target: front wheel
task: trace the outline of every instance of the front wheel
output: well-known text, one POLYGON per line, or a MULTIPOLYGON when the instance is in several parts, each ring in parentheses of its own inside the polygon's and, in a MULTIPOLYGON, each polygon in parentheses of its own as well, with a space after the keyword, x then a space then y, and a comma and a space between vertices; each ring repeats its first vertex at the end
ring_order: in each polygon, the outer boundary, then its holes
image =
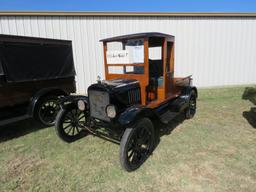
POLYGON ((126 128, 126 129, 122 138, 120 148, 120 161, 123 168, 128 172, 133 171, 140 167, 149 156, 152 152, 154 148, 154 142, 155 134, 153 125, 151 121, 147 118, 143 118, 138 121, 130 128, 126 128))
POLYGON ((87 116, 85 112, 81 111, 74 105, 71 104, 65 107, 66 108, 61 109, 56 118, 55 130, 57 134, 63 141, 68 142, 72 142, 86 135, 86 132, 83 127, 86 124, 87 120, 87 116))

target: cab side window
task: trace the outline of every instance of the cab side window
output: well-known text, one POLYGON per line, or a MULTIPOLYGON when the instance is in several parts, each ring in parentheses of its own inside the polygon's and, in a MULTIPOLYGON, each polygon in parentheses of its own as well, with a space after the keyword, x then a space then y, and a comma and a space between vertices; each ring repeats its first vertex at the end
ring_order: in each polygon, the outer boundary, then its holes
POLYGON ((162 75, 163 77, 163 73, 162 58, 162 47, 149 47, 149 67, 150 77, 157 78, 161 77, 162 75))

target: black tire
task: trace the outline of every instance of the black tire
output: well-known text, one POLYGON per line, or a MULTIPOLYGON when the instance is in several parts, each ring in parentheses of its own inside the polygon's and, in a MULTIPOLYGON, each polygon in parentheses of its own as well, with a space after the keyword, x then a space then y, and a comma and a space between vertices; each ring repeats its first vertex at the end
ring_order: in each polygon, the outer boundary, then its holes
POLYGON ((150 155, 152 152, 154 148, 155 134, 154 127, 150 119, 146 118, 143 118, 139 120, 130 128, 126 128, 126 129, 122 137, 120 147, 120 161, 122 168, 129 172, 138 169, 146 160, 150 155))
POLYGON ((85 113, 81 111, 74 105, 71 104, 60 110, 56 118, 55 130, 60 139, 64 141, 69 143, 79 139, 85 136, 86 132, 83 127, 85 125, 86 121, 86 113, 85 113))
POLYGON ((58 103, 58 96, 45 96, 39 100, 36 106, 35 115, 36 119, 42 124, 46 126, 53 126, 55 123, 56 117, 60 109, 60 107, 58 103))
POLYGON ((186 119, 190 119, 193 118, 196 113, 196 109, 197 105, 196 107, 197 101, 196 102, 197 98, 196 94, 194 90, 192 90, 190 94, 189 101, 189 106, 185 111, 185 117, 186 119))

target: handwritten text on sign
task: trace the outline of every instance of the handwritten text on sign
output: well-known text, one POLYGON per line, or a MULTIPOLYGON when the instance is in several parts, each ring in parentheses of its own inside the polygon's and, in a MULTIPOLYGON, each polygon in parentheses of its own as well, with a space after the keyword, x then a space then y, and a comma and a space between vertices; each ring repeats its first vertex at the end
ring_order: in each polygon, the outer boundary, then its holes
POLYGON ((110 64, 128 64, 130 61, 129 56, 129 52, 126 50, 119 50, 117 51, 107 51, 107 63, 110 64))

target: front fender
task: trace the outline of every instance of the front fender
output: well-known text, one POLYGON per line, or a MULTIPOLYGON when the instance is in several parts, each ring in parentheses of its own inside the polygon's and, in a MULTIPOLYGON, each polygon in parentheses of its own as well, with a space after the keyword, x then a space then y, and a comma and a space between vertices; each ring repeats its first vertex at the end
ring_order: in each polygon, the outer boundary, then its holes
POLYGON ((72 104, 76 105, 78 100, 83 100, 88 106, 88 98, 87 96, 79 95, 71 95, 64 97, 59 100, 59 106, 60 104, 61 108, 65 108, 67 105, 72 104))
POLYGON ((128 108, 122 113, 120 115, 118 119, 118 121, 121 125, 126 126, 132 124, 138 119, 145 116, 149 117, 153 115, 153 113, 152 109, 145 106, 140 105, 136 105, 128 108))

